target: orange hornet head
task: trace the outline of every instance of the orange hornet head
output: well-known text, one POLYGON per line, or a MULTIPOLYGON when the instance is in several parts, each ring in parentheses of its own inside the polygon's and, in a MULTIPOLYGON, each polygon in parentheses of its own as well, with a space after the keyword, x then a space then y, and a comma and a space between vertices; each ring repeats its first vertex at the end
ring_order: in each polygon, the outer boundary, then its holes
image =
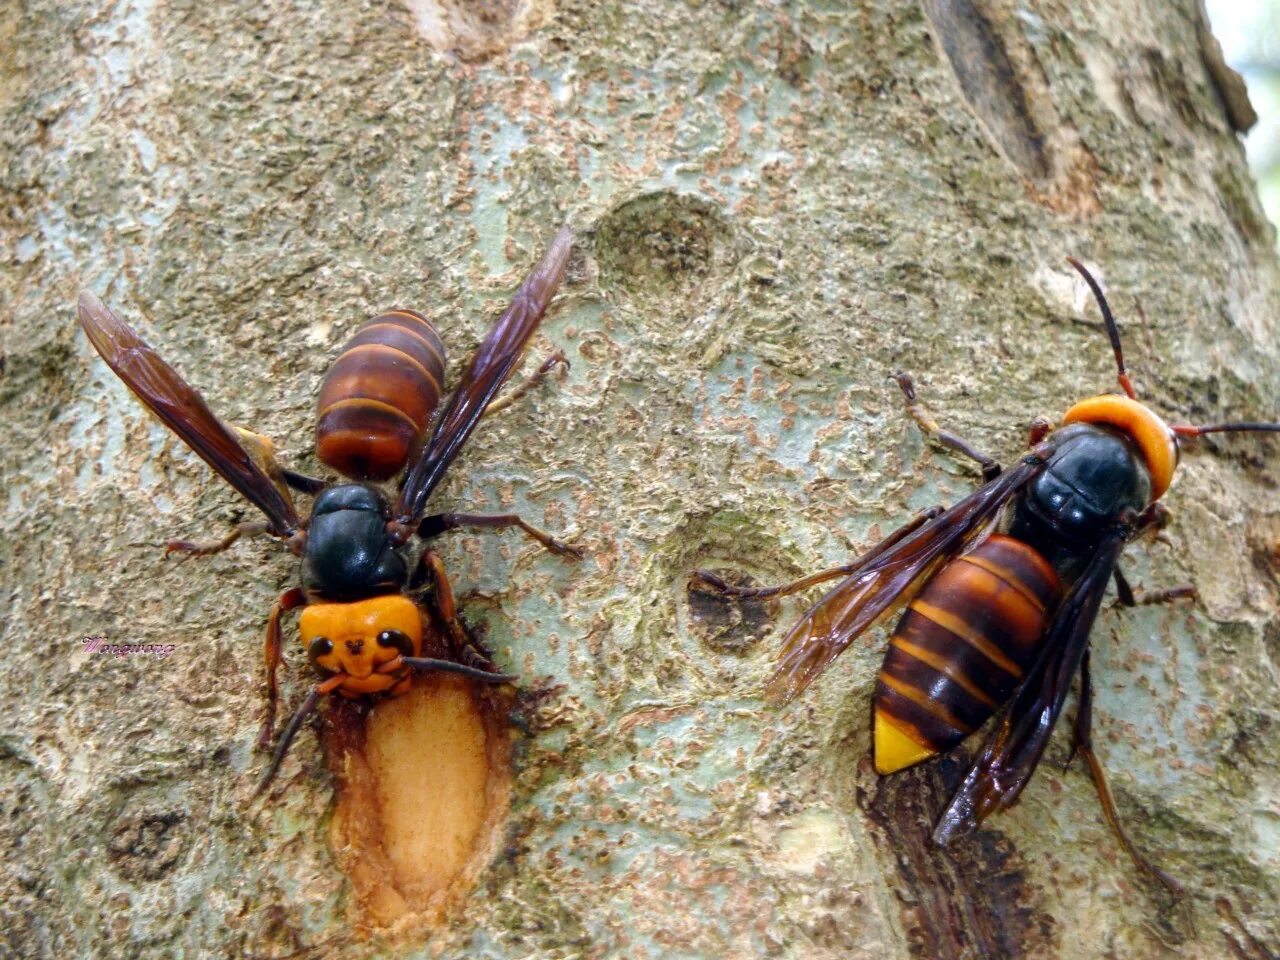
POLYGON ((1169 424, 1139 401, 1125 368, 1118 327, 1100 286, 1087 269, 1076 258, 1068 257, 1068 261, 1087 283, 1100 309, 1116 361, 1118 380, 1125 395, 1103 395, 1080 402, 1070 408, 1064 417, 1064 425, 1080 422, 1110 427, 1125 434, 1138 448, 1150 475, 1152 488, 1150 500, 1153 504, 1167 491, 1179 461, 1179 438, 1196 437, 1211 433, 1238 432, 1280 432, 1280 423, 1243 422, 1206 425, 1169 424))
POLYGON ((423 626, 421 613, 413 602, 401 594, 391 594, 349 603, 316 603, 303 608, 299 623, 301 639, 313 664, 324 671, 346 677, 337 691, 349 696, 389 691, 400 693, 407 689, 408 668, 381 674, 378 668, 402 656, 415 657, 422 650, 423 626))
POLYGON ((1077 403, 1068 410, 1063 419, 1063 425, 1080 422, 1112 427, 1126 434, 1138 447, 1151 478, 1151 503, 1159 500, 1168 489, 1179 461, 1179 451, 1174 430, 1149 408, 1135 399, 1119 395, 1101 395, 1077 403))

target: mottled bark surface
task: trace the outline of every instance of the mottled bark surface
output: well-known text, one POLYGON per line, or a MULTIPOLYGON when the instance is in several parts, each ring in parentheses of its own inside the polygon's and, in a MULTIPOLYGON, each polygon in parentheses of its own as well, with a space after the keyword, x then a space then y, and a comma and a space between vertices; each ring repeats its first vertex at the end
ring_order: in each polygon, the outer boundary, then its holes
MULTIPOLYGON (((15 956, 951 957, 1258 957, 1280 950, 1280 524, 1274 440, 1214 439, 1185 454, 1167 539, 1129 552, 1129 577, 1150 588, 1195 581, 1200 601, 1103 614, 1094 632, 1097 740, 1135 837, 1186 885, 1193 925, 1117 851, 1062 726, 1020 806, 947 853, 924 841, 959 765, 939 763, 880 782, 869 768, 868 704, 884 636, 856 646, 793 708, 775 712, 759 699, 779 634, 805 601, 731 609, 686 593, 688 571, 706 565, 772 582, 841 562, 914 511, 971 489, 975 471, 935 451, 904 416, 889 371, 907 369, 946 424, 1006 461, 1018 454, 1028 421, 1112 384, 1110 352, 1066 253, 1098 267, 1124 325, 1130 365, 1147 400, 1177 421, 1273 417, 1280 408, 1280 271, 1230 119, 1243 111, 1206 42, 1195 1, 944 0, 774 4, 561 2, 451 10, 448 4, 57 2, 0 1, 0 350, 4 670, 0 674, 0 951, 15 956), (450 928, 393 945, 351 935, 349 889, 327 844, 333 790, 314 734, 300 736, 279 801, 254 804, 262 619, 295 566, 274 544, 253 541, 205 562, 162 560, 165 537, 217 535, 249 509, 147 415, 93 354, 73 323, 76 291, 88 286, 140 326, 227 418, 272 434, 289 464, 311 471, 314 391, 337 348, 366 316, 399 304, 438 322, 457 366, 562 221, 582 232, 569 279, 534 349, 565 348, 573 370, 482 427, 435 502, 470 510, 513 508, 587 547, 587 561, 568 565, 511 534, 453 534, 442 544, 467 616, 530 693, 505 845, 450 928), (86 655, 80 638, 177 645, 166 659, 86 655)), ((303 658, 291 647, 286 696, 300 696, 303 658)))

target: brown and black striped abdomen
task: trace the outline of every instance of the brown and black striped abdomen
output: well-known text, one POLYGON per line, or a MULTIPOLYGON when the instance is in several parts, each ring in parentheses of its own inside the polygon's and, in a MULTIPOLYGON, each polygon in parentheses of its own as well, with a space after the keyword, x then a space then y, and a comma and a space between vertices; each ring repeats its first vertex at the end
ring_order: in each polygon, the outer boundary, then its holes
POLYGON ((415 312, 398 310, 375 317, 364 324, 339 355, 323 382, 318 403, 317 454, 321 461, 346 476, 358 480, 385 480, 399 473, 420 441, 440 398, 444 376, 444 345, 430 322, 415 312))
POLYGON ((879 675, 874 702, 876 764, 881 773, 889 773, 950 749, 981 725, 1009 698, 1033 660, 1048 625, 1059 586, 1055 571, 1039 553, 1019 540, 996 533, 940 570, 909 605, 898 624, 879 675))

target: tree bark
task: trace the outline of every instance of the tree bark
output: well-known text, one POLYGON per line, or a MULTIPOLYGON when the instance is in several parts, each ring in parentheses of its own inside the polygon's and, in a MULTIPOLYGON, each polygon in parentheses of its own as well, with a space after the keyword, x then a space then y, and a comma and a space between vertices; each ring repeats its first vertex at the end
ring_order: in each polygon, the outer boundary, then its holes
MULTIPOLYGON (((1127 551, 1128 577, 1148 589, 1194 582, 1198 601, 1102 613, 1093 635, 1096 740, 1134 838, 1187 888, 1179 905, 1134 869, 1108 832, 1064 721, 1019 806, 943 852, 927 836, 963 765, 955 758, 881 780, 870 768, 868 710, 884 632, 849 650, 795 706, 776 710, 759 696, 780 638, 806 600, 728 607, 686 590, 691 569, 711 566, 774 583, 846 561, 922 507, 954 501, 979 483, 975 470, 934 449, 906 417, 890 373, 905 369, 943 424, 1008 464, 1020 456, 1028 423, 1114 385, 1114 363, 1095 308, 1063 257, 1077 255, 1103 277, 1142 397, 1173 422, 1280 417, 1280 269, 1235 128, 1249 115, 1194 2, 944 0, 758 4, 420 0, 394 4, 0 2, 4 273, 0 275, 4 618, 0 756, 0 951, 14 956, 949 957, 1268 957, 1280 952, 1280 518, 1275 440, 1208 438, 1185 451, 1165 538, 1127 551), (277 797, 254 803, 262 623, 276 594, 295 583, 295 561, 265 540, 204 560, 163 560, 165 538, 215 536, 254 513, 144 412, 95 356, 74 323, 76 292, 90 288, 142 330, 227 419, 274 436, 288 465, 313 474, 314 399, 327 364, 362 320, 395 305, 423 311, 442 329, 453 376, 516 283, 563 221, 579 230, 579 252, 530 356, 564 347, 573 369, 483 425, 434 501, 443 509, 518 512, 587 548, 587 561, 568 565, 512 533, 451 533, 440 545, 469 623, 482 626, 498 664, 526 678, 511 807, 499 851, 450 925, 389 940, 362 931, 328 840, 334 788, 315 735, 300 736, 277 797), (168 658, 85 652, 88 638, 175 645, 168 658)), ((285 703, 302 698, 306 659, 291 638, 285 703)))

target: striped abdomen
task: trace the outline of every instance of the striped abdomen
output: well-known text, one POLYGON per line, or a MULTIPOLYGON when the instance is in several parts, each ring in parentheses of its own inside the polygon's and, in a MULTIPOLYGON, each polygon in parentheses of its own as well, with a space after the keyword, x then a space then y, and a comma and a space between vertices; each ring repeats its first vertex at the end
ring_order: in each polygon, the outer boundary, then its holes
POLYGON ((444 374, 444 345, 429 320, 414 312, 398 310, 374 317, 361 327, 333 364, 322 385, 318 404, 317 455, 322 462, 346 476, 358 480, 385 480, 398 474, 420 442, 440 398, 444 374))
POLYGON ((878 678, 874 702, 875 760, 880 773, 890 773, 950 749, 981 725, 1009 698, 1033 660, 1048 625, 1059 587, 1056 572, 1038 552, 1021 541, 996 533, 940 570, 909 605, 898 624, 878 678))

